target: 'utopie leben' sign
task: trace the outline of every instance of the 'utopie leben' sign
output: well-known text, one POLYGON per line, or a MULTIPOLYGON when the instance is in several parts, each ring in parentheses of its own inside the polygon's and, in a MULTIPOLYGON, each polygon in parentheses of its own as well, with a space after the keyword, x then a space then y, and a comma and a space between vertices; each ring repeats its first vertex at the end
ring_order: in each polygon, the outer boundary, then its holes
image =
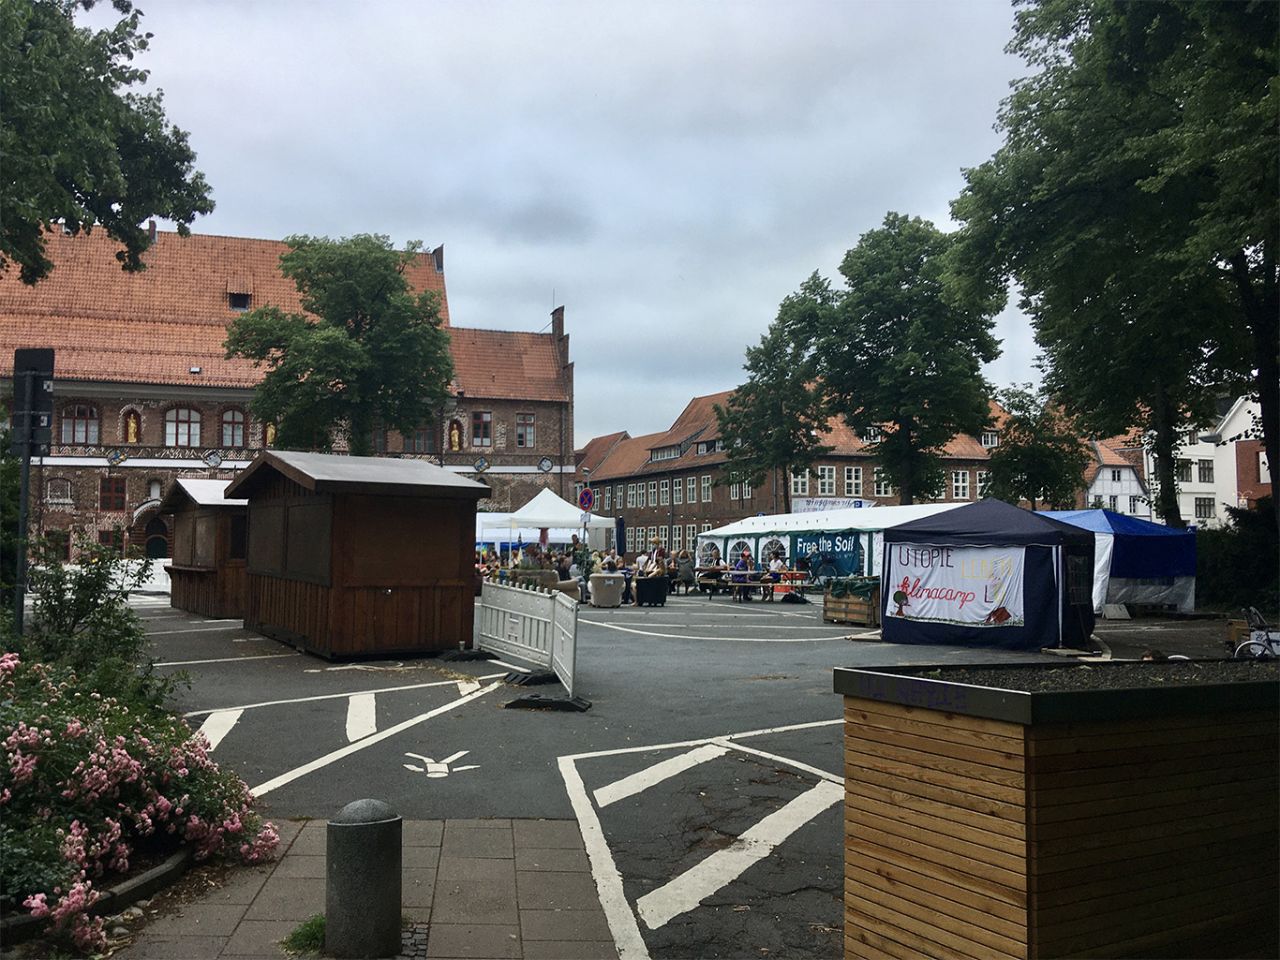
POLYGON ((889 545, 886 616, 906 619, 986 627, 1024 626, 1023 588, 1025 551, 1023 547, 957 547, 941 545, 894 543, 889 545))

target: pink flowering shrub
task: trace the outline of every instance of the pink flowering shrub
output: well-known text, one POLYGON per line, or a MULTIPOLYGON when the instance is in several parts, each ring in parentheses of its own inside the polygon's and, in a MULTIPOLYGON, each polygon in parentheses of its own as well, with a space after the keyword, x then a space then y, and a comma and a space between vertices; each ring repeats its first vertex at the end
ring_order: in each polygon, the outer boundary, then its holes
POLYGON ((180 718, 136 701, 131 705, 84 687, 70 669, 21 660, 15 653, 0 654, 0 893, 50 923, 50 932, 87 952, 105 946, 102 920, 89 915, 103 885, 129 870, 139 857, 165 856, 183 844, 192 846, 198 860, 222 853, 248 863, 269 857, 279 841, 275 828, 252 811, 252 798, 245 783, 229 771, 223 771, 209 758, 205 738, 193 734, 180 718))

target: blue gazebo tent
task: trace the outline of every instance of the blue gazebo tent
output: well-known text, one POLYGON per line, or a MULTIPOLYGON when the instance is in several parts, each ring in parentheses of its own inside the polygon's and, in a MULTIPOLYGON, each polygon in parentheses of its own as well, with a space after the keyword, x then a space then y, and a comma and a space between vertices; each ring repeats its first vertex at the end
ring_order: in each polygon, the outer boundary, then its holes
POLYGON ((1086 648, 1094 623, 1091 595, 1094 539, 1093 532, 991 498, 885 530, 881 566, 883 638, 886 642, 986 646, 1013 649, 1035 649, 1058 646, 1086 648))
POLYGON ((1153 604, 1177 606, 1179 612, 1190 613, 1194 608, 1196 563, 1196 542, 1194 530, 1173 528, 1102 509, 1045 512, 1045 515, 1095 533, 1095 558, 1092 598, 1095 613, 1101 612, 1104 604, 1153 604))

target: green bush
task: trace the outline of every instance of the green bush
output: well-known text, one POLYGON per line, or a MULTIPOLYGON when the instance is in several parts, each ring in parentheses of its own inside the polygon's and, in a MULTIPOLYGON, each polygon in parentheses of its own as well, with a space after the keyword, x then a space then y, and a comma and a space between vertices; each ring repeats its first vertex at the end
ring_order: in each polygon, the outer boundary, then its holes
POLYGON ((1197 530, 1196 536, 1197 558, 1196 602, 1199 607, 1233 610, 1248 606, 1255 606, 1267 616, 1276 617, 1280 602, 1280 586, 1275 573, 1280 566, 1280 537, 1277 533, 1271 498, 1262 498, 1253 510, 1227 508, 1232 522, 1223 528, 1197 530))
POLYGON ((164 706, 173 681, 153 673, 142 623, 127 605, 128 592, 147 576, 149 564, 129 565, 108 548, 85 543, 78 566, 64 566, 43 550, 31 572, 35 607, 27 636, 15 638, 8 622, 0 624, 0 641, 8 651, 0 655, 0 896, 48 921, 51 937, 82 950, 98 950, 105 944, 102 919, 89 916, 102 884, 127 873, 136 862, 165 856, 186 844, 199 860, 224 852, 250 862, 266 857, 279 841, 274 828, 252 811, 248 786, 230 771, 222 771, 207 756, 207 742, 164 706))

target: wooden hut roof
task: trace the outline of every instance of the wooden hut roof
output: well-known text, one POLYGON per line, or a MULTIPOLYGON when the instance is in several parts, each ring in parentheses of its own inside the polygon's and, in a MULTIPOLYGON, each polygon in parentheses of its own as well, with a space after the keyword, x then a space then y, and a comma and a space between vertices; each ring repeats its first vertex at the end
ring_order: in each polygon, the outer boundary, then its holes
POLYGON ((374 457, 365 457, 269 450, 260 454, 251 465, 231 482, 226 493, 238 496, 251 496, 272 473, 278 473, 311 491, 389 495, 430 496, 463 499, 480 499, 490 495, 490 487, 425 461, 374 457))
POLYGON ((224 494, 231 481, 193 478, 179 478, 172 483, 160 504, 160 513, 172 513, 188 504, 205 507, 246 507, 248 502, 246 499, 227 499, 224 494))

